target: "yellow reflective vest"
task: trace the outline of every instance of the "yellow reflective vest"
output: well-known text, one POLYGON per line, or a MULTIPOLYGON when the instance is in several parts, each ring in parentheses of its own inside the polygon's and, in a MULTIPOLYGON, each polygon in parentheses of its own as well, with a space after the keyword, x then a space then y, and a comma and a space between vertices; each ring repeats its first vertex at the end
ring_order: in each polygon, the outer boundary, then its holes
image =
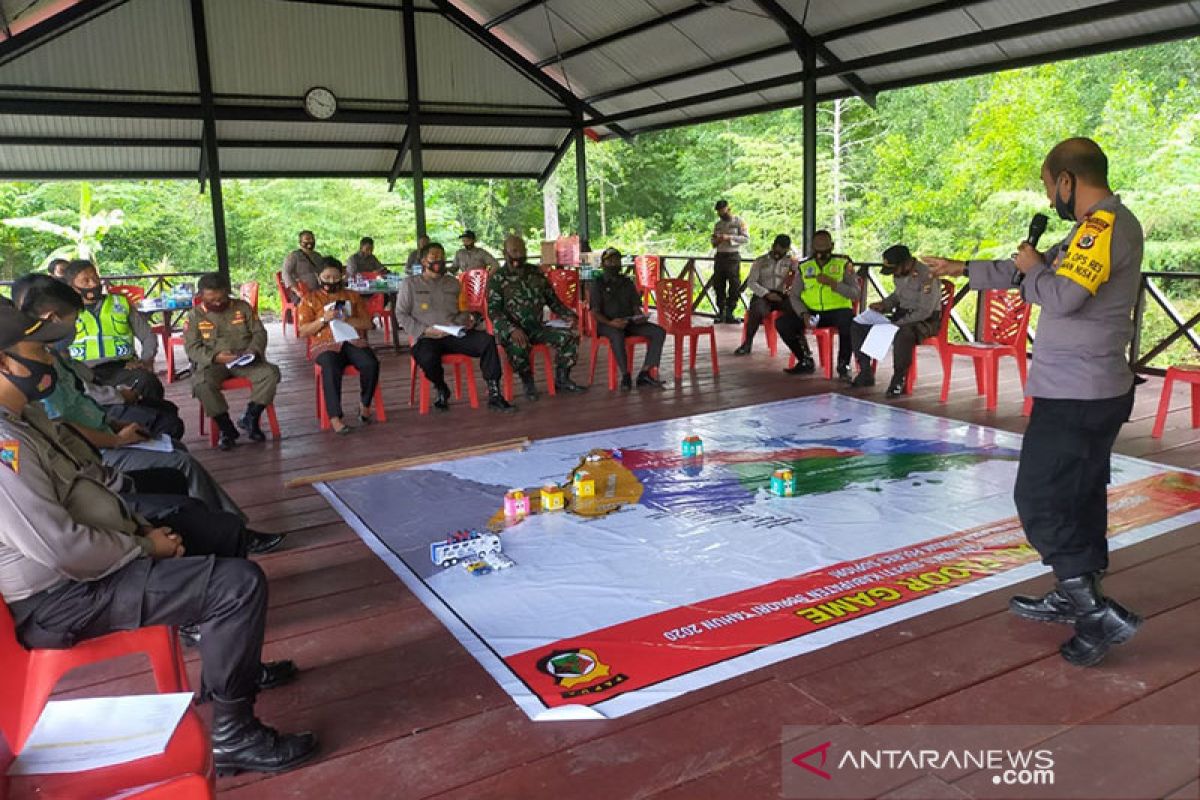
POLYGON ((845 275, 846 266, 850 263, 848 257, 835 255, 822 267, 813 259, 804 260, 797 268, 804 281, 804 288, 800 299, 807 309, 816 312, 852 307, 852 300, 840 294, 833 288, 817 282, 816 278, 823 274, 841 283, 845 275))
POLYGON ((100 360, 123 360, 135 358, 134 336, 130 320, 131 308, 127 299, 121 295, 106 294, 96 313, 86 307, 80 311, 77 322, 75 338, 69 349, 72 359, 88 362, 100 360))

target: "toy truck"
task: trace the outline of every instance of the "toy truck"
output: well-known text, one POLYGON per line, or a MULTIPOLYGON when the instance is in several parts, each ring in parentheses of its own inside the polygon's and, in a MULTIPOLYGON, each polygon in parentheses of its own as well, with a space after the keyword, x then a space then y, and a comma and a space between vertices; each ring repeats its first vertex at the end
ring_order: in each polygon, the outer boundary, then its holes
POLYGON ((452 566, 463 560, 475 560, 489 553, 501 553, 500 538, 495 534, 472 530, 463 530, 455 533, 443 541, 431 543, 430 548, 431 562, 440 567, 452 566))

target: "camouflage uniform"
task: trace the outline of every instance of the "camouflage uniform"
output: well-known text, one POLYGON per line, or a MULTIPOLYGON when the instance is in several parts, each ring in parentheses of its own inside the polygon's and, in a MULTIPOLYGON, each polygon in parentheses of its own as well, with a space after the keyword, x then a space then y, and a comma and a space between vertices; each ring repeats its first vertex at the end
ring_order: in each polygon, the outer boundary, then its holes
POLYGON ((515 373, 526 375, 530 370, 530 352, 533 344, 547 344, 556 350, 556 368, 569 372, 577 361, 578 337, 573 330, 546 327, 542 322, 544 306, 560 317, 574 317, 576 312, 562 303, 546 277, 537 266, 526 263, 519 265, 506 263, 489 277, 487 293, 487 309, 497 340, 504 349, 515 373), (518 328, 525 332, 529 340, 529 347, 520 347, 512 341, 513 331, 518 328))

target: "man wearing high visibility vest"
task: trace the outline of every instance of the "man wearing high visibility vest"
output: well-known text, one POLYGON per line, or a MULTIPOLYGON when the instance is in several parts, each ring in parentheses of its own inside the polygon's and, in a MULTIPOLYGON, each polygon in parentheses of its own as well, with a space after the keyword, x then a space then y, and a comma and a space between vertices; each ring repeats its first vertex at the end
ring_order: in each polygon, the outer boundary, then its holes
POLYGON ((154 364, 159 343, 147 319, 124 296, 104 292, 96 266, 90 260, 74 260, 68 266, 63 277, 81 296, 84 306, 76 324, 76 336, 69 349, 71 358, 83 362, 91 368, 98 383, 108 386, 124 386, 133 389, 139 397, 157 401, 164 398, 164 387, 155 374, 154 364), (141 358, 136 355, 135 339, 140 346, 141 358))
POLYGON ((828 231, 820 230, 814 233, 809 247, 810 257, 798 264, 797 271, 802 283, 799 299, 803 309, 802 315, 807 315, 814 328, 835 327, 838 333, 837 375, 845 380, 850 377, 849 365, 852 356, 851 325, 854 316, 852 307, 860 292, 852 261, 848 256, 833 253, 833 239, 828 231))

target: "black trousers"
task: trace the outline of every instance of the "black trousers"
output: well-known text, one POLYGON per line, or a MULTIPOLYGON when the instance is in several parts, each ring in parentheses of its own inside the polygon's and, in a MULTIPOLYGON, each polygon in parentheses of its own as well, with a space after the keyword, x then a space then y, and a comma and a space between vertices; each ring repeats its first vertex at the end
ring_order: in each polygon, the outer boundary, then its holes
POLYGON ((321 367, 321 376, 326 412, 330 418, 342 418, 341 391, 343 376, 347 366, 352 366, 359 372, 360 394, 361 406, 370 407, 379 378, 380 365, 377 357, 371 349, 356 346, 349 342, 344 342, 339 350, 331 350, 320 353, 314 361, 321 367))
POLYGON ((1022 447, 1014 497, 1028 541, 1060 580, 1108 568, 1107 495, 1112 449, 1120 429, 1129 418, 1135 398, 1132 388, 1126 395, 1098 400, 1071 400, 1035 398, 1022 447))
POLYGON ((625 342, 628 336, 644 337, 649 340, 641 371, 648 371, 659 367, 666 334, 663 328, 650 322, 630 323, 623 329, 597 323, 597 333, 608 338, 611 344, 612 356, 622 376, 630 374, 625 342))
POLYGON ((731 317, 735 312, 740 292, 741 285, 740 268, 740 256, 735 253, 717 253, 715 257, 712 284, 715 292, 718 317, 731 317))
POLYGON ((131 493, 122 495, 128 506, 157 526, 166 526, 180 534, 187 556, 216 556, 226 558, 243 558, 247 555, 248 533, 244 523, 237 515, 229 512, 209 509, 203 502, 185 495, 170 494, 131 493))
POLYGON ((500 380, 502 372, 501 364, 494 337, 484 331, 471 330, 463 337, 444 336, 437 338, 422 336, 413 346, 411 355, 427 378, 436 386, 445 383, 444 371, 441 362, 441 356, 450 354, 463 355, 479 358, 481 371, 485 380, 489 381, 500 380))
POLYGON ((97 382, 107 386, 128 386, 136 390, 145 398, 153 400, 163 400, 165 392, 163 385, 155 373, 149 370, 129 368, 125 365, 129 362, 116 360, 99 363, 91 367, 97 382))
POLYGON ((836 328, 838 333, 838 342, 837 365, 842 366, 849 366, 854 348, 851 329, 854 316, 853 310, 849 308, 840 308, 829 310, 811 312, 817 317, 817 328, 836 328))
MULTIPOLYGON (((748 324, 746 334, 746 341, 751 341, 753 337, 752 329, 749 323, 754 322, 754 330, 766 314, 762 312, 767 310, 784 312, 775 322, 776 333, 799 362, 812 358, 805 334, 805 328, 802 318, 794 312, 789 302, 774 303, 756 297, 755 301, 761 301, 759 305, 760 311, 755 319, 752 312, 747 315, 748 324)), ((750 305, 753 311, 755 302, 750 305)))
POLYGON ((256 696, 267 605, 267 584, 261 569, 249 560, 206 557, 186 557, 157 561, 141 557, 102 579, 86 582, 70 582, 57 589, 10 604, 19 640, 27 648, 68 648, 76 642, 118 631, 160 624, 173 626, 197 624, 201 634, 199 646, 202 662, 202 696, 212 693, 219 701, 251 700, 256 696))
MULTIPOLYGON (((900 324, 892 344, 893 364, 893 378, 906 377, 911 366, 917 343, 929 337, 936 335, 939 328, 940 316, 936 314, 930 318, 917 322, 900 324)), ((851 322, 852 346, 861 368, 869 368, 871 359, 860 350, 872 326, 851 322)))
POLYGON ((144 398, 136 403, 104 406, 109 421, 130 422, 138 424, 155 436, 165 433, 175 439, 182 439, 185 433, 185 425, 179 415, 179 409, 174 403, 164 400, 150 400, 144 398))

